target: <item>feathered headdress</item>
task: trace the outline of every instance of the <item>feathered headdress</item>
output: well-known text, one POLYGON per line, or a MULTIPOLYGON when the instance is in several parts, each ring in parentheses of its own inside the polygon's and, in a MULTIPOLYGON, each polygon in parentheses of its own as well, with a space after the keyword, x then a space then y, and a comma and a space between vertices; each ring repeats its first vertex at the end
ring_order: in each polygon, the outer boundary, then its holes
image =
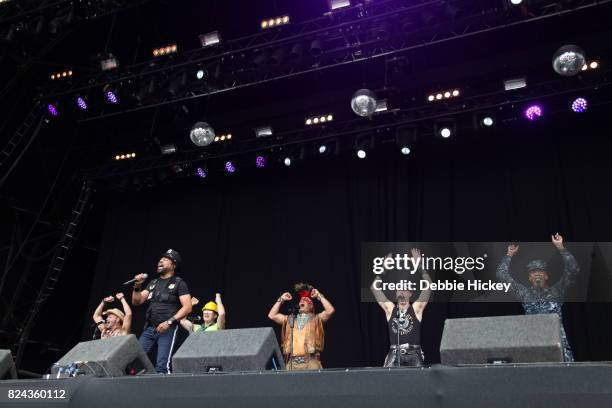
POLYGON ((294 290, 298 295, 300 299, 303 298, 308 298, 310 299, 313 286, 307 283, 298 283, 294 285, 294 290))

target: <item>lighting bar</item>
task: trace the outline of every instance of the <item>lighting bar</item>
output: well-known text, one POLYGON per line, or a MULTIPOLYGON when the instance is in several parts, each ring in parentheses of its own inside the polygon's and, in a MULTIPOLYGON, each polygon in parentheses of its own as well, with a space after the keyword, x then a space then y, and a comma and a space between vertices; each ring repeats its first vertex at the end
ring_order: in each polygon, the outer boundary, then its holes
POLYGON ((119 160, 132 159, 136 157, 136 153, 129 153, 125 154, 119 154, 114 157, 115 160, 119 160))
POLYGON ((168 144, 161 146, 160 150, 162 155, 168 155, 173 154, 177 152, 177 148, 176 145, 172 144, 168 144))
POLYGON ((375 112, 383 112, 388 110, 388 104, 386 99, 376 100, 376 107, 375 112))
POLYGON ((277 27, 283 25, 289 24, 290 20, 289 15, 286 15, 277 17, 273 18, 267 19, 261 21, 261 29, 267 29, 277 27))
POLYGON ((507 91, 519 89, 527 87, 527 84, 526 77, 519 77, 521 78, 516 78, 505 80, 504 81, 504 89, 507 91))
POLYGON ((52 80, 56 80, 68 78, 73 76, 73 71, 71 70, 65 70, 67 71, 56 72, 58 73, 53 73, 50 75, 50 79, 52 80))
POLYGON ((116 57, 115 58, 112 54, 108 54, 107 58, 101 60, 100 62, 100 66, 102 71, 108 71, 113 70, 118 68, 119 64, 119 63, 116 57))
POLYGON ((233 134, 230 133, 226 134, 216 135, 214 139, 214 142, 219 142, 228 141, 232 139, 232 135, 233 134))
POLYGON ((273 135, 273 128, 272 130, 271 126, 262 126, 264 127, 259 127, 254 129, 256 137, 268 137, 273 135))
POLYGON ((199 35, 199 39, 202 47, 208 47, 217 44, 221 42, 221 37, 218 31, 208 33, 199 35))
POLYGON ((350 0, 329 0, 329 6, 330 10, 335 10, 341 8, 350 6, 350 0))
POLYGON ((451 89, 453 90, 448 90, 432 93, 430 93, 427 97, 427 101, 430 102, 434 102, 457 97, 461 94, 460 93, 459 89, 451 89))
POLYGON ((177 51, 177 46, 176 44, 172 44, 164 47, 156 48, 153 51, 153 56, 156 57, 162 56, 174 53, 178 52, 177 51))
POLYGON ((319 116, 309 117, 305 119, 305 125, 308 126, 322 124, 333 121, 333 119, 334 119, 332 114, 326 114, 328 115, 323 115, 319 116))

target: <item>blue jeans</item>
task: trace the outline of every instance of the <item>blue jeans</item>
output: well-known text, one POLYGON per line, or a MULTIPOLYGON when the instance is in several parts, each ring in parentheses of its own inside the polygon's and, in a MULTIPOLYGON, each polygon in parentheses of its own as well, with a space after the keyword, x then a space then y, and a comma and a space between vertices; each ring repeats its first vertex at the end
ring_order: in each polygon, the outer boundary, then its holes
POLYGON ((163 333, 156 332, 155 328, 149 325, 142 333, 139 339, 140 344, 146 353, 149 353, 156 344, 157 346, 157 355, 155 367, 157 373, 170 374, 171 372, 171 357, 175 342, 178 329, 178 324, 163 333))

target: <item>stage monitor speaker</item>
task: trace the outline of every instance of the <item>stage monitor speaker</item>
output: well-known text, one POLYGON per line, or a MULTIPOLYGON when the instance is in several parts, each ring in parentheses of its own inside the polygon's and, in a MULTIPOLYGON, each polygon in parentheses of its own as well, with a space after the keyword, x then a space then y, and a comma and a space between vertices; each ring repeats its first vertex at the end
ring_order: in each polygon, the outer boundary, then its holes
POLYGON ((10 350, 0 350, 0 380, 7 379, 17 379, 17 375, 12 355, 10 350))
POLYGON ((261 328, 237 329, 191 333, 173 357, 173 373, 202 373, 218 371, 232 372, 237 371, 284 369, 284 363, 273 328, 261 328))
POLYGON ((87 341, 79 343, 58 361, 52 368, 52 374, 57 374, 59 369, 65 367, 70 366, 72 363, 79 362, 79 371, 98 376, 120 376, 142 374, 150 374, 155 373, 155 369, 142 348, 135 335, 131 334, 126 336, 117 336, 106 339, 87 341))
POLYGON ((555 362, 563 362, 563 352, 561 344, 560 327, 561 323, 558 314, 540 314, 532 315, 505 316, 455 319, 446 319, 440 348, 441 362, 448 365, 467 364, 555 362))

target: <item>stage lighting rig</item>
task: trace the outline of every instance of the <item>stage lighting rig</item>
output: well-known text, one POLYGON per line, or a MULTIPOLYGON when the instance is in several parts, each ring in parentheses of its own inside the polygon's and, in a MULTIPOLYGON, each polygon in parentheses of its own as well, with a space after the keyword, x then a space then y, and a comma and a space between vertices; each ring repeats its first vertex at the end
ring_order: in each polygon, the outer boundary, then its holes
POLYGON ((155 48, 152 52, 153 56, 156 57, 160 57, 166 55, 172 54, 177 52, 178 48, 176 44, 172 44, 164 47, 155 48))
POLYGON ((219 44, 221 41, 221 37, 218 31, 214 31, 209 33, 199 35, 199 38, 202 48, 209 47, 213 45, 219 44))
POLYGON ((119 66, 119 62, 117 58, 112 54, 108 54, 101 58, 100 63, 100 67, 102 71, 110 71, 118 68, 119 66))
POLYGON ((114 157, 114 158, 116 161, 128 159, 132 159, 136 157, 136 153, 132 153, 134 152, 125 154, 119 154, 114 157))
POLYGON ((333 115, 331 114, 327 114, 325 115, 315 116, 306 118, 305 121, 305 125, 307 126, 323 124, 333 121, 333 115))
POLYGON ((432 102, 450 99, 451 98, 455 98, 459 96, 460 94, 460 90, 456 88, 454 89, 441 91, 439 92, 435 92, 428 94, 427 99, 428 102, 432 102))
POLYGON ((64 70, 64 71, 53 73, 50 75, 50 79, 53 80, 58 80, 65 79, 69 78, 73 76, 73 71, 71 70, 64 70))
POLYGON ((456 123, 455 119, 451 118, 446 118, 444 119, 440 119, 435 122, 434 128, 436 135, 445 139, 449 138, 456 133, 456 123))
POLYGON ((214 141, 215 142, 221 142, 230 141, 232 138, 233 137, 231 133, 226 133, 228 134, 223 134, 215 136, 214 141))
POLYGON ((376 110, 376 95, 371 90, 367 89, 360 89, 354 93, 351 99, 351 108, 356 115, 363 117, 370 117, 376 110))
POLYGON ((570 44, 571 45, 565 45, 559 48, 553 55, 552 63, 554 71, 560 75, 565 76, 573 76, 579 73, 582 69, 586 62, 585 53, 579 46, 570 44))
POLYGON ((268 126, 264 126, 258 127, 254 129, 255 135, 255 136, 259 138, 262 137, 268 137, 273 135, 273 129, 271 126, 267 125, 268 126))
POLYGON ((289 24, 290 20, 289 14, 277 17, 263 20, 260 22, 261 29, 268 29, 277 27, 283 25, 289 24))
POLYGON ((193 143, 197 146, 202 147, 206 146, 210 144, 214 141, 215 137, 215 133, 213 128, 209 124, 205 122, 198 122, 193 125, 190 131, 190 138, 193 143))
POLYGON ((521 77, 517 78, 514 78, 506 80, 504 80, 504 90, 509 91, 523 88, 527 87, 527 82, 526 77, 521 77))

